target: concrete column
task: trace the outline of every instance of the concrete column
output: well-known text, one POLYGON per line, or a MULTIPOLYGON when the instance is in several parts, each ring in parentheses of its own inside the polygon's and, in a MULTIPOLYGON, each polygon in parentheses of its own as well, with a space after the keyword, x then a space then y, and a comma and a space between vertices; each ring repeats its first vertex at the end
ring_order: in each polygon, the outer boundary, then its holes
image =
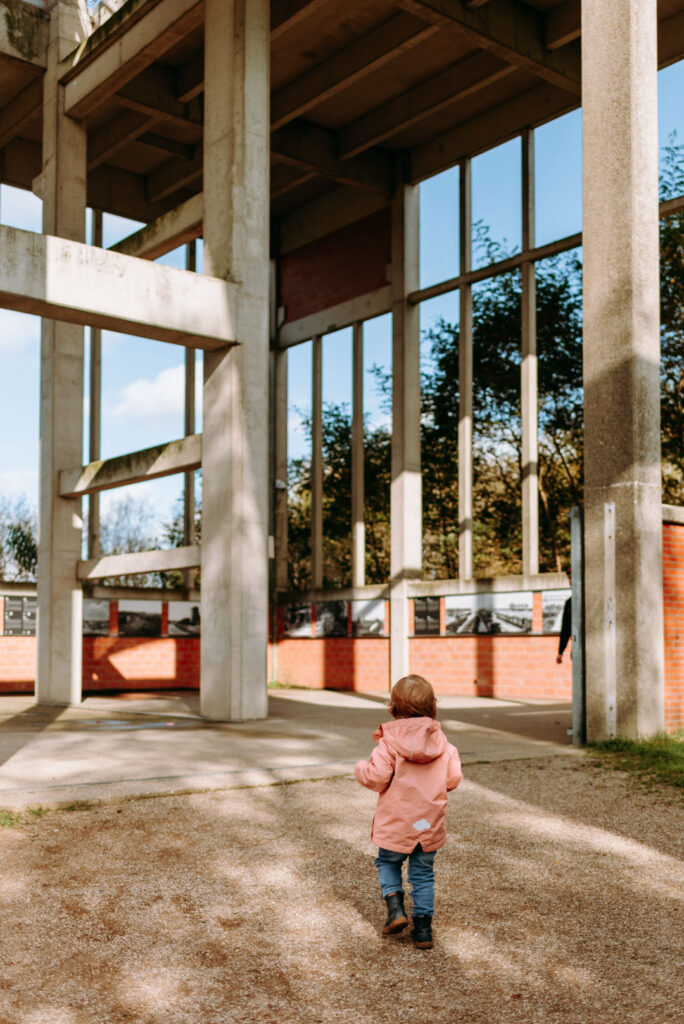
MULTIPOLYGON (((90 327, 90 357, 89 368, 90 372, 89 401, 89 461, 98 461, 101 455, 101 329, 90 327)), ((89 494, 88 505, 88 532, 87 555, 88 559, 99 558, 101 553, 100 536, 100 493, 89 494)), ((93 230, 92 245, 102 247, 102 211, 93 209, 93 230)))
POLYGON ((311 588, 321 588, 323 583, 323 458, 322 391, 322 338, 317 335, 312 342, 312 432, 311 481, 311 588))
POLYGON ((261 718, 267 714, 268 518, 268 428, 269 258, 269 0, 205 0, 204 244, 204 270, 208 274, 240 283, 236 314, 238 347, 204 356, 201 713, 213 719, 236 720, 261 718))
MULTIPOLYGON (((534 262, 528 261, 521 266, 522 284, 521 421, 522 435, 522 508, 523 530, 523 573, 533 575, 539 572, 538 455, 537 343, 536 334, 536 279, 534 262)), ((523 252, 533 248, 535 243, 534 196, 534 132, 528 128, 522 135, 522 240, 523 252)))
POLYGON ((419 308, 407 302, 406 295, 419 287, 419 195, 417 186, 399 186, 392 208, 392 255, 391 274, 393 329, 392 463, 391 480, 391 572, 390 613, 391 623, 390 668, 391 684, 409 672, 408 615, 408 581, 422 576, 422 493, 420 427, 420 343, 419 308))
MULTIPOLYGON (((473 576, 473 344, 472 319, 472 285, 465 284, 460 287, 459 302, 459 423, 458 446, 459 554, 459 579, 468 580, 473 576)), ((472 214, 471 191, 471 162, 468 158, 460 163, 459 174, 460 200, 459 207, 460 255, 460 270, 462 274, 469 272, 472 266, 472 214)))
MULTIPOLYGON (((82 690, 82 591, 76 575, 76 565, 81 555, 82 525, 80 500, 58 497, 58 471, 82 463, 83 445, 83 328, 43 319, 41 338, 40 480, 38 570, 38 656, 36 700, 44 704, 80 703, 82 690)), ((82 39, 82 7, 78 4, 57 3, 51 11, 46 72, 44 78, 43 139, 43 167, 40 182, 43 204, 43 232, 81 242, 85 240, 86 188, 86 135, 83 125, 63 115, 64 89, 58 82, 58 64, 82 39)))
POLYGON ((352 536, 352 586, 360 587, 365 585, 365 549, 364 482, 364 430, 363 407, 364 400, 363 377, 364 372, 363 335, 363 324, 357 321, 353 328, 353 356, 352 435, 351 470, 352 536))
POLYGON ((615 734, 629 737, 644 736, 664 728, 659 337, 657 87, 657 0, 582 0, 583 183, 585 458, 585 585, 587 738, 590 742, 615 734))
MULTIPOLYGON (((196 428, 195 396, 196 376, 196 353, 194 349, 186 348, 185 353, 184 435, 189 436, 194 435, 196 428)), ((195 503, 194 472, 184 473, 184 509, 183 532, 185 545, 193 545, 195 541, 195 503)), ((196 241, 186 243, 186 269, 192 272, 196 272, 196 241)), ((193 582, 195 570, 189 569, 184 572, 185 585, 188 590, 193 586, 193 582)))

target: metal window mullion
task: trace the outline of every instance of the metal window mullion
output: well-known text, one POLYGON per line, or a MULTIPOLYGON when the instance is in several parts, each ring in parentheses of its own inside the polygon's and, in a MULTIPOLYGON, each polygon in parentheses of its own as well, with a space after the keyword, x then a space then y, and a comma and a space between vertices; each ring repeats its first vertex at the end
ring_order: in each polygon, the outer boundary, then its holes
MULTIPOLYGON (((186 348, 185 355, 184 436, 194 435, 196 428, 195 390, 196 376, 195 350, 191 348, 186 348)), ((195 544, 195 501, 194 472, 184 473, 184 496, 183 533, 184 543, 186 546, 195 544)), ((196 273, 196 240, 186 244, 186 270, 196 273)), ((185 585, 189 590, 192 586, 194 578, 194 569, 186 569, 184 573, 185 585)))
POLYGON ((322 336, 315 336, 312 342, 312 444, 311 467, 311 585, 313 589, 322 588, 323 576, 323 458, 322 387, 322 336))
MULTIPOLYGON (((472 285, 464 280, 460 288, 459 346, 459 406, 458 461, 459 545, 459 579, 472 579, 473 571, 473 344, 472 321, 472 285)), ((462 276, 471 270, 472 247, 471 162, 468 158, 460 163, 459 188, 460 271, 462 276)))
MULTIPOLYGON (((521 266, 522 287, 521 292, 521 396, 523 573, 531 576, 539 572, 538 455, 538 410, 535 263, 528 259, 521 266)), ((534 248, 535 221, 534 214, 534 130, 526 129, 522 136, 522 246, 525 253, 534 248)))
MULTIPOLYGON (((89 405, 89 462, 99 461, 101 455, 101 404, 102 382, 101 348, 101 328, 90 327, 89 405)), ((88 499, 88 526, 87 555, 88 559, 99 558, 101 553, 100 536, 100 503, 99 494, 93 492, 88 499)), ((101 210, 93 210, 93 232, 92 245, 102 248, 102 231, 103 215, 101 210)))
POLYGON ((353 379, 352 418, 352 476, 351 485, 352 547, 352 586, 365 586, 365 552, 364 475, 363 366, 363 322, 356 322, 353 327, 353 352, 352 375, 353 379))

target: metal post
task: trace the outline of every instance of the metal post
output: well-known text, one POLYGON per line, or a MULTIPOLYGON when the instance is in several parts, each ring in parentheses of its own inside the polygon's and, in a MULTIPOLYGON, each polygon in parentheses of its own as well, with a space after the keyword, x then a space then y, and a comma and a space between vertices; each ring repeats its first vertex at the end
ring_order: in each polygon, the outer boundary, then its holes
MULTIPOLYGON (((459 504, 459 578, 468 581, 473 575, 473 472, 472 468, 473 412, 473 344, 472 321, 472 286, 468 282, 460 287, 459 362, 458 500, 459 504)), ((460 269, 462 274, 470 271, 472 258, 471 191, 471 162, 467 159, 460 163, 459 185, 460 189, 460 269)))
MULTIPOLYGON (((536 331, 536 291, 535 264, 529 260, 521 265, 522 286, 521 420, 522 436, 522 480, 523 574, 534 575, 539 572, 538 457, 537 346, 536 331)), ((527 128, 522 134, 522 243, 524 252, 534 247, 534 132, 527 128)))
POLYGON ((317 336, 313 338, 312 369, 312 445, 311 468, 311 586, 315 589, 323 587, 323 523, 322 519, 323 483, 323 462, 322 389, 322 338, 317 336))
MULTIPOLYGON (((89 405, 89 462, 98 461, 101 457, 101 383, 102 379, 101 356, 101 332, 100 328, 90 327, 89 405)), ((89 494, 88 505, 88 528, 87 545, 88 559, 99 558, 101 553, 100 534, 100 497, 98 493, 89 494)), ((93 210, 93 228, 92 245, 102 247, 102 231, 103 215, 101 210, 93 210)))
POLYGON ((571 541, 572 605, 571 637, 572 641, 572 728, 573 744, 582 746, 586 741, 585 682, 584 628, 584 536, 583 513, 581 507, 573 507, 570 512, 571 541))
MULTIPOLYGON (((196 354, 193 348, 185 348, 185 386, 184 409, 184 431, 186 437, 195 433, 196 427, 195 396, 195 362, 196 354)), ((185 545, 192 545, 195 541, 195 503, 194 472, 189 472, 184 475, 184 516, 183 533, 185 545)), ((186 270, 196 273, 196 240, 186 244, 186 270)), ((193 584, 194 570, 188 569, 184 573, 186 590, 190 590, 193 584)))
POLYGON ((353 370, 352 431, 352 473, 351 486, 352 518, 352 585, 357 588, 365 585, 365 532, 364 509, 364 432, 363 409, 363 324, 358 322, 353 325, 353 370))

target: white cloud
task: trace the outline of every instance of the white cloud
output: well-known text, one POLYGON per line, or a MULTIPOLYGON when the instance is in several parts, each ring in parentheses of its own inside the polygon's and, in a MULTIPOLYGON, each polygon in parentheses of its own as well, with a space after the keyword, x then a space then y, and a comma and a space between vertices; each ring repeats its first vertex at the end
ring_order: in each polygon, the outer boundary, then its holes
POLYGON ((112 415, 119 418, 130 417, 149 419, 160 419, 183 416, 184 400, 184 366, 181 364, 161 370, 153 379, 140 378, 128 384, 120 391, 118 400, 110 411, 112 415))
POLYGON ((4 496, 17 497, 23 494, 27 496, 29 503, 36 505, 38 498, 38 468, 21 467, 21 468, 8 469, 0 471, 0 494, 4 496))

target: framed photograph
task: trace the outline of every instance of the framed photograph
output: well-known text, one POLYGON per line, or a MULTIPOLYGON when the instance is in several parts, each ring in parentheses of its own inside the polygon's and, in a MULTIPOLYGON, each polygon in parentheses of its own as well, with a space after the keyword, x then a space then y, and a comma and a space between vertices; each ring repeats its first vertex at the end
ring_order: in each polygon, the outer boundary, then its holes
POLYGON ((542 601, 543 633, 560 633, 561 629, 563 611, 566 601, 570 599, 572 593, 571 589, 565 589, 561 590, 547 591, 542 592, 542 601))
POLYGON ((284 635, 291 637, 312 637, 312 606, 308 604, 302 604, 300 605, 286 605, 284 611, 284 635))
POLYGON ((150 601, 120 600, 118 606, 119 636, 138 637, 161 637, 161 601, 150 601))
POLYGON ((23 635, 23 598, 19 596, 4 595, 4 635, 23 635))
POLYGON ((352 601, 352 636, 357 637, 383 637, 387 636, 385 629, 385 603, 384 599, 367 601, 359 600, 352 601))
POLYGON ((201 623, 200 618, 200 606, 198 602, 176 601, 168 601, 168 636, 199 636, 201 623))
POLYGON ((100 600, 87 598, 83 600, 83 635, 88 636, 109 636, 109 612, 110 602, 107 600, 100 600))
POLYGON ((495 593, 468 595, 464 597, 454 595, 446 598, 447 632, 462 634, 523 634, 530 633, 532 628, 532 592, 495 593))
POLYGON ((428 597, 430 598, 414 598, 414 635, 419 636, 440 634, 440 598, 428 597))
POLYGON ((347 636, 348 602, 343 600, 322 602, 316 604, 316 636, 336 637, 347 636))

